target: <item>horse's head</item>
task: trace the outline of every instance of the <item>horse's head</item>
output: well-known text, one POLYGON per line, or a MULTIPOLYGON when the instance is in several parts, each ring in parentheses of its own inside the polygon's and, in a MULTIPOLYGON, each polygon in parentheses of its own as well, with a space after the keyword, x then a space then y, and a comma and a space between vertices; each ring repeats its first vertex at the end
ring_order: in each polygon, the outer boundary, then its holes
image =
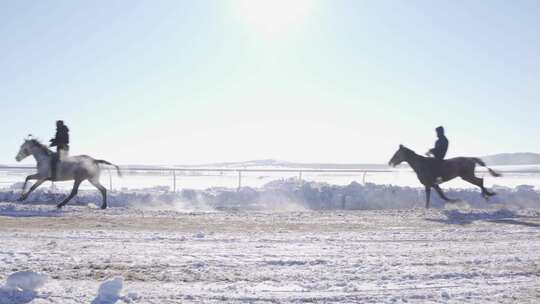
POLYGON ((21 161, 27 157, 32 154, 32 148, 33 144, 31 140, 29 139, 25 139, 19 150, 18 154, 16 156, 16 161, 20 162, 21 161))
POLYGON ((407 148, 402 145, 400 145, 398 150, 395 153, 389 162, 389 165, 394 167, 406 160, 407 150, 407 148))
POLYGON ((30 155, 46 155, 50 156, 52 152, 44 145, 38 140, 32 137, 32 135, 30 135, 26 138, 21 146, 16 158, 17 161, 20 161, 24 159, 30 155))

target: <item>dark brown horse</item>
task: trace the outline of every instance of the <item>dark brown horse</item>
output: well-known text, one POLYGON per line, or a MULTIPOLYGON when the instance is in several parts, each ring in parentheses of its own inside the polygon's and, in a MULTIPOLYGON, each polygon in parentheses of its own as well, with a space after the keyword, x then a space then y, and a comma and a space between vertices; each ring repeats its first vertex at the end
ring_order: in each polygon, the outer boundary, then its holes
MULTIPOLYGON (((486 168, 486 164, 479 158, 465 157, 460 157, 444 160, 442 164, 442 180, 438 180, 434 173, 434 169, 440 160, 421 156, 417 154, 413 151, 401 145, 397 151, 389 162, 390 165, 394 167, 403 162, 407 162, 415 172, 420 182, 425 186, 426 196, 426 208, 430 207, 430 198, 431 188, 434 188, 441 198, 448 202, 455 202, 459 200, 450 199, 445 195, 439 185, 440 183, 448 181, 457 177, 461 177, 464 180, 481 188, 483 197, 486 199, 496 194, 487 190, 484 186, 484 180, 475 176, 475 168, 477 164, 486 168)), ((490 174, 496 178, 502 175, 489 168, 487 168, 490 174)))

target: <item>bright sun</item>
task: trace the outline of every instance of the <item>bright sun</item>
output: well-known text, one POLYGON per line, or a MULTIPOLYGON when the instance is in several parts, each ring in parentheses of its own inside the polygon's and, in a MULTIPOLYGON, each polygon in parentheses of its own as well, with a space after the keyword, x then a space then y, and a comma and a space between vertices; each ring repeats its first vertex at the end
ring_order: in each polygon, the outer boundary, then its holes
POLYGON ((254 28, 257 32, 271 36, 279 36, 296 29, 302 25, 308 15, 312 12, 314 0, 234 0, 235 8, 241 18, 250 26, 254 28))

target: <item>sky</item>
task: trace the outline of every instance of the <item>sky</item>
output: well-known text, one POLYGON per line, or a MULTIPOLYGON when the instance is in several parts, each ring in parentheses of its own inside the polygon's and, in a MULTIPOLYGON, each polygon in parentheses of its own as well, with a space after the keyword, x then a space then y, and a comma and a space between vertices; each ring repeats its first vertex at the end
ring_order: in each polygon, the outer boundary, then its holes
POLYGON ((540 1, 318 0, 287 0, 109 1, 31 1, 0 1, 0 164, 15 164, 14 158, 26 135, 31 134, 45 142, 54 136, 56 120, 63 119, 71 130, 71 154, 86 154, 120 164, 190 164, 270 158, 297 162, 386 163, 401 143, 423 154, 436 140, 434 127, 445 125, 450 143, 449 156, 477 156, 507 152, 540 152, 539 120, 540 108, 540 1))

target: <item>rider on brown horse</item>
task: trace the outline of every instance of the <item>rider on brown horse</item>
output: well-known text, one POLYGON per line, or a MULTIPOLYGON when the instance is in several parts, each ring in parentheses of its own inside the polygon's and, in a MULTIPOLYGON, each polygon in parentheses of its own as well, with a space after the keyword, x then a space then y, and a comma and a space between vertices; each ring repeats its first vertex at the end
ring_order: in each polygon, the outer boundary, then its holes
POLYGON ((428 156, 432 156, 437 160, 436 166, 434 169, 437 180, 440 182, 442 181, 442 168, 443 162, 449 146, 449 142, 444 133, 444 127, 440 126, 436 128, 436 131, 438 139, 435 144, 435 147, 429 150, 426 154, 428 156))
POLYGON ((50 145, 51 147, 56 146, 57 148, 57 153, 53 155, 51 162, 51 180, 57 180, 56 173, 57 165, 58 161, 68 153, 69 149, 69 130, 62 120, 58 120, 56 123, 56 133, 54 138, 50 140, 51 144, 50 145))

